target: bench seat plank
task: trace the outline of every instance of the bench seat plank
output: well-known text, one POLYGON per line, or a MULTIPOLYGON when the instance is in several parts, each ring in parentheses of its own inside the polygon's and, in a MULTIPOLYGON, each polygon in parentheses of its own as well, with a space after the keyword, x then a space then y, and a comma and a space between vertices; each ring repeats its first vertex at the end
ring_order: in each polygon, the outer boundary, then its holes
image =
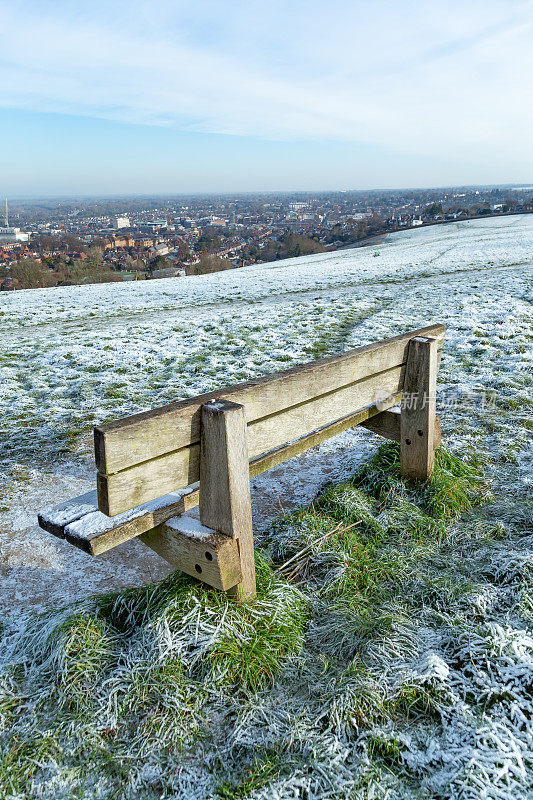
POLYGON ((48 510, 38 514, 38 523, 41 528, 50 533, 60 538, 65 538, 65 528, 68 524, 85 516, 89 513, 98 510, 97 490, 93 490, 84 494, 68 500, 48 510))
POLYGON ((96 490, 66 502, 38 515, 38 521, 41 528, 50 533, 66 540, 80 549, 92 555, 98 555, 161 524, 174 516, 182 514, 198 503, 198 484, 173 492, 113 517, 108 517, 98 510, 96 490))
MULTIPOLYGON (((39 524, 42 529, 68 541, 75 546, 93 556, 99 555, 123 542, 141 535, 198 505, 199 484, 195 483, 185 489, 168 494, 113 517, 107 516, 98 510, 96 490, 72 499, 38 515, 39 524)), ((400 401, 402 393, 397 393, 381 401, 378 405, 373 404, 285 444, 253 458, 250 462, 250 478, 255 477, 272 468, 340 433, 380 415, 400 401)))

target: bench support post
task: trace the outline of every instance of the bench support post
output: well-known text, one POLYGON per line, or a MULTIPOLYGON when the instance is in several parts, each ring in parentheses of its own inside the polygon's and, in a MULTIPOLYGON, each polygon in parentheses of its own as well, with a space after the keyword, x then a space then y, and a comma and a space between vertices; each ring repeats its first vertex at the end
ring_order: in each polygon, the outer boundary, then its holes
POLYGON ((247 431, 243 406, 224 400, 216 400, 202 405, 200 459, 200 481, 199 504, 200 520, 202 524, 237 540, 241 565, 242 581, 228 591, 229 595, 244 600, 255 598, 256 591, 254 550, 252 522, 247 431))
POLYGON ((437 342, 434 338, 415 337, 410 340, 404 384, 400 419, 401 435, 401 472, 405 477, 420 481, 428 480, 434 465, 436 410, 437 342))

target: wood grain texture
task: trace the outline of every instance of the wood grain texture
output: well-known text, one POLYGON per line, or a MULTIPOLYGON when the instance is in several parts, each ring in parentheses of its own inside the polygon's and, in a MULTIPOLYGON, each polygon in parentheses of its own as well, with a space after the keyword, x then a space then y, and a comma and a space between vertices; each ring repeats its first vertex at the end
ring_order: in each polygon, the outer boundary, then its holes
POLYGON ((227 592, 242 581, 238 544, 235 540, 214 531, 206 531, 202 538, 193 537, 187 533, 187 520, 182 517, 173 519, 140 536, 141 541, 178 569, 200 580, 208 585, 227 592))
POLYGON ((200 472, 200 445, 196 444, 183 449, 140 464, 111 475, 97 474, 98 507, 105 514, 112 517, 168 493, 190 485, 198 481, 200 472))
MULTIPOLYGON (((38 518, 40 527, 53 535, 67 539, 70 543, 93 556, 99 555, 123 542, 147 532, 155 526, 198 505, 199 499, 199 483, 195 484, 178 493, 173 493, 114 517, 108 517, 98 510, 96 490, 72 499, 40 514, 38 518)), ((361 424, 375 415, 379 416, 383 408, 394 405, 400 401, 401 395, 397 394, 380 402, 379 406, 373 405, 354 413, 250 460, 249 465, 249 476, 253 478, 340 433, 361 424)))
POLYGON ((399 393, 403 382, 404 367, 399 366, 371 376, 351 385, 336 390, 252 423, 248 425, 248 436, 250 456, 254 457, 289 441, 297 435, 304 436, 319 428, 326 426, 349 414, 353 413, 372 405, 383 398, 399 393))
POLYGON ((435 337, 441 345, 445 334, 445 325, 436 324, 375 343, 354 349, 343 354, 315 361, 238 385, 232 386, 109 423, 97 426, 94 431, 96 465, 99 472, 108 475, 200 442, 201 406, 212 399, 223 398, 244 405, 247 423, 258 420, 354 383, 371 375, 406 363, 408 343, 412 337, 419 335, 435 337))
MULTIPOLYGON (((359 381, 261 419, 249 422, 247 427, 249 456, 253 458, 288 442, 297 436, 301 437, 340 419, 374 404, 377 399, 385 398, 398 393, 402 385, 405 367, 397 366, 359 381)), ((111 475, 97 474, 97 485, 100 510, 111 517, 196 481, 200 479, 200 448, 198 443, 182 449, 136 465, 111 475)))
POLYGON ((437 350, 437 340, 427 337, 415 337, 410 341, 402 401, 401 424, 401 471, 404 476, 419 481, 426 481, 433 471, 436 406, 437 350))
POLYGON ((349 429, 362 424, 367 420, 378 414, 383 410, 398 403, 401 398, 401 393, 397 393, 380 401, 379 405, 373 404, 354 413, 345 416, 308 434, 256 457, 250 461, 250 477, 254 477, 318 445, 324 441, 349 429))
POLYGON ((242 601, 256 597, 255 564, 252 519, 247 430, 243 406, 224 400, 215 400, 202 406, 202 413, 199 513, 202 524, 237 540, 242 574, 242 579, 230 593, 242 601))
POLYGON ((138 536, 174 516, 183 514, 198 504, 198 483, 180 492, 171 493, 115 517, 109 517, 98 510, 96 490, 72 499, 38 515, 38 524, 44 530, 60 538, 64 538, 79 549, 93 556, 99 555, 122 543, 138 536))
MULTIPOLYGON (((401 409, 391 409, 380 413, 359 424, 362 426, 383 437, 397 442, 401 441, 401 409)), ((441 424, 440 417, 436 414, 435 421, 434 442, 433 446, 435 450, 441 443, 441 424)))

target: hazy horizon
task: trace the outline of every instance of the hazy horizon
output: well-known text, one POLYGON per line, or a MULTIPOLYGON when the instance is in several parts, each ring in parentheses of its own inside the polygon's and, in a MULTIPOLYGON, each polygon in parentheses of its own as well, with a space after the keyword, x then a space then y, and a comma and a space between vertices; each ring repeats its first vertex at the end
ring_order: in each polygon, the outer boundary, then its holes
POLYGON ((221 190, 210 192, 164 192, 98 193, 84 193, 37 195, 10 195, 5 198, 0 196, 0 218, 5 200, 18 203, 45 201, 59 201, 63 200, 80 201, 147 199, 166 199, 197 197, 235 197, 279 195, 284 196, 365 193, 392 193, 434 191, 457 189, 496 189, 514 191, 533 191, 533 183, 524 182, 520 183, 482 184, 459 184, 418 186, 386 187, 339 188, 310 190, 302 189, 273 190, 225 191, 221 190))

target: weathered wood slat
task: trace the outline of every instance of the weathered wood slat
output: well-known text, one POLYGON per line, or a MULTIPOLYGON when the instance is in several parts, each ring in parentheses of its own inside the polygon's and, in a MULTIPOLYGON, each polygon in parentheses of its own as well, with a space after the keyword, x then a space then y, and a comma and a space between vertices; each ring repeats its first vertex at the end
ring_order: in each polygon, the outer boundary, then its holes
MULTIPOLYGON (((99 555, 123 542, 141 535, 157 525, 198 505, 199 499, 198 483, 184 490, 169 494, 117 516, 110 517, 97 510, 97 491, 90 492, 39 514, 39 526, 48 532, 67 540, 80 549, 94 556, 99 555)), ((252 459, 249 465, 250 479, 272 468, 279 465, 330 438, 353 427, 364 423, 400 401, 401 397, 399 393, 380 402, 379 406, 374 404, 355 413, 346 416, 328 425, 252 459)))
POLYGON ((247 430, 243 407, 227 400, 218 400, 205 404, 202 409, 202 427, 199 504, 200 519, 203 524, 237 540, 242 578, 229 594, 241 600, 250 600, 256 596, 255 564, 252 519, 247 430))
POLYGON ((99 555, 106 551, 147 531, 174 516, 182 514, 198 504, 198 484, 181 491, 166 495, 115 517, 109 517, 98 510, 96 490, 75 498, 38 515, 38 521, 41 528, 54 535, 65 539, 78 548, 94 556, 99 555), (83 505, 84 511, 80 515, 80 509, 83 505))
POLYGON ((376 403, 379 399, 397 394, 401 389, 405 367, 398 366, 360 381, 281 412, 254 422, 248 425, 249 456, 253 457, 290 441, 296 430, 302 437, 316 430, 335 422, 342 416, 346 416, 376 403))
POLYGON ((109 475, 200 441, 200 407, 211 399, 222 398, 244 405, 247 423, 258 420, 348 385, 374 374, 406 363, 409 338, 419 335, 435 337, 441 346, 445 333, 445 325, 437 324, 355 349, 343 354, 315 361, 239 385, 226 388, 95 427, 95 455, 97 468, 100 473, 109 475))
MULTIPOLYGON (((248 424, 248 450, 252 458, 281 445, 293 438, 296 431, 302 436, 328 425, 343 416, 353 413, 374 403, 377 399, 395 394, 401 389, 405 367, 399 366, 379 373, 306 402, 248 424)), ((196 444, 139 464, 114 474, 106 475, 98 473, 97 480, 99 507, 106 515, 113 516, 169 492, 199 480, 200 468, 200 444, 196 444)))
MULTIPOLYGON (((383 437, 397 442, 401 442, 401 413, 400 409, 392 409, 382 412, 361 423, 362 426, 383 437)), ((437 414, 435 419, 434 442, 434 449, 440 446, 441 442, 441 423, 440 418, 437 414)))
POLYGON ((345 416, 308 434, 261 455, 250 462, 250 477, 255 477, 272 468, 298 455, 330 438, 362 423, 399 402, 401 398, 401 392, 380 401, 379 405, 373 404, 354 413, 345 416))
POLYGON ((112 517, 145 503, 163 494, 199 481, 200 445, 197 444, 137 465, 111 475, 96 474, 99 509, 105 514, 112 517))
MULTIPOLYGON (((38 524, 44 530, 60 538, 65 538, 65 529, 68 524, 86 516, 89 513, 98 511, 98 502, 96 489, 92 491, 68 500, 58 505, 47 511, 38 513, 38 524)), ((108 519, 99 511, 103 519, 108 519)))
POLYGON ((223 591, 232 590, 242 579, 242 574, 237 541, 202 525, 198 520, 188 517, 171 518, 165 523, 141 535, 139 539, 175 567, 207 584, 223 591))
POLYGON ((434 460, 434 435, 436 411, 436 385, 438 356, 437 351, 438 341, 428 337, 417 336, 411 339, 409 347, 405 383, 405 391, 401 417, 401 471, 404 476, 419 481, 426 481, 433 470, 434 460))

